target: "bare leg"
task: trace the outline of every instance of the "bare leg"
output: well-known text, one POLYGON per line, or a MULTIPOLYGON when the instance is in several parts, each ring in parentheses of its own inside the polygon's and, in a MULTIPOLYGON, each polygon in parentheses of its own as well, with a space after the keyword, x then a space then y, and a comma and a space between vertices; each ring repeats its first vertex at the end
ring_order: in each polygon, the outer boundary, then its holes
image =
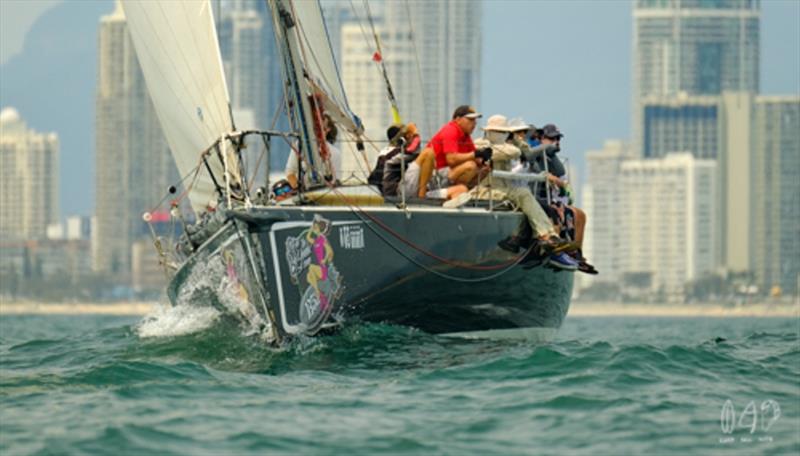
POLYGON ((424 198, 426 194, 429 181, 433 172, 435 164, 435 154, 433 148, 425 148, 419 155, 416 160, 420 168, 418 195, 419 198, 424 198))
POLYGON ((290 185, 292 189, 297 189, 298 187, 298 179, 296 175, 292 173, 288 173, 290 174, 287 174, 286 178, 290 185))
POLYGON ((319 281, 322 275, 321 268, 317 265, 313 264, 308 266, 307 280, 314 290, 319 293, 318 285, 318 281, 319 281))
POLYGON ((581 249, 583 241, 585 228, 587 221, 587 217, 584 211, 574 206, 570 208, 573 210, 575 221, 575 242, 581 249))
POLYGON ((467 161, 450 169, 448 177, 451 182, 455 184, 463 184, 469 186, 473 181, 479 170, 476 162, 472 161, 467 161))

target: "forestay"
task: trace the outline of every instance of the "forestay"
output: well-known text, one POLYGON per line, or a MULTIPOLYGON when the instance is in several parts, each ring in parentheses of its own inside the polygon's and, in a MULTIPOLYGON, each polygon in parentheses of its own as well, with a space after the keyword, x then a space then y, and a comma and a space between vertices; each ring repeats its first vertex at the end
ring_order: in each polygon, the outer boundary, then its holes
MULTIPOLYGON (((191 205, 196 212, 202 212, 211 201, 216 200, 214 184, 201 161, 201 153, 223 135, 234 130, 229 108, 229 100, 210 2, 206 0, 176 0, 164 1, 142 0, 122 0, 130 34, 157 114, 181 176, 192 173, 199 164, 201 168, 189 194, 191 205)), ((224 172, 222 164, 213 156, 206 161, 220 182, 224 172)), ((190 177, 185 184, 192 182, 190 177)))

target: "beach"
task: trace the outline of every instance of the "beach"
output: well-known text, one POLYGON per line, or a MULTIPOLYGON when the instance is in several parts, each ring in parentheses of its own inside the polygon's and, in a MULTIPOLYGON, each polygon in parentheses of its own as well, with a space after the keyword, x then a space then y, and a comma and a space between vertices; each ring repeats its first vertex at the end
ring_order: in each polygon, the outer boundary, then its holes
MULTIPOLYGON (((572 302, 568 316, 585 317, 608 317, 625 316, 648 317, 789 317, 800 318, 800 301, 767 301, 740 305, 713 303, 670 304, 640 303, 588 302, 572 302)), ((0 301, 0 315, 120 315, 143 316, 152 313, 159 303, 154 301, 134 301, 79 303, 53 303, 29 301, 16 301, 10 302, 0 301)))
POLYGON ((0 300, 0 315, 120 315, 142 316, 151 313, 158 304, 157 302, 135 301, 130 301, 107 303, 52 303, 25 301, 6 302, 0 300))
POLYGON ((699 303, 681 304, 633 303, 572 302, 568 316, 596 317, 610 316, 656 317, 796 317, 800 317, 800 301, 772 301, 744 304, 699 303))

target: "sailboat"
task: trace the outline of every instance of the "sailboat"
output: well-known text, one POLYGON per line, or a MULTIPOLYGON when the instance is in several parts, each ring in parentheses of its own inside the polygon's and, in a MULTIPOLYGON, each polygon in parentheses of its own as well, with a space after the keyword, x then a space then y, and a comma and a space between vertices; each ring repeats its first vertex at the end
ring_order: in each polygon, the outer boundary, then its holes
POLYGON ((498 241, 517 231, 525 219, 521 213, 497 201, 483 201, 457 208, 445 208, 439 200, 415 201, 382 197, 380 191, 364 183, 345 185, 329 182, 330 162, 320 122, 326 114, 363 149, 364 129, 359 117, 349 109, 318 0, 267 0, 279 54, 289 126, 288 131, 240 131, 235 127, 210 2, 193 0, 150 1, 122 0, 132 40, 156 111, 181 176, 183 192, 190 205, 173 204, 172 214, 185 228, 174 248, 154 235, 155 246, 170 278, 166 293, 173 304, 209 299, 264 330, 272 341, 335 330, 342 322, 355 320, 411 326, 430 333, 472 336, 551 338, 568 313, 574 274, 541 267, 523 267, 521 257, 498 248, 498 241), (254 182, 266 173, 251 168, 261 162, 248 157, 254 137, 268 154, 273 141, 286 141, 299 156, 304 184, 298 196, 279 201, 269 195, 269 182, 254 182))

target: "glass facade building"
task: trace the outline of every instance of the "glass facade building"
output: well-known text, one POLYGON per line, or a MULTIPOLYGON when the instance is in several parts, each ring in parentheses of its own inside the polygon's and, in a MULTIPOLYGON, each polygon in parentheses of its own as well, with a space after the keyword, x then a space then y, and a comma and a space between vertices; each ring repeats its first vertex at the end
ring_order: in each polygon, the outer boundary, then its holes
POLYGON ((754 202, 751 219, 754 224, 751 241, 753 270, 757 281, 764 290, 786 294, 797 293, 800 276, 800 96, 777 97, 756 97, 753 117, 754 129, 752 153, 752 190, 754 202))
MULTIPOLYGON (((647 99, 693 96, 713 96, 728 92, 741 92, 758 93, 759 87, 760 6, 760 0, 637 0, 634 9, 634 61, 633 131, 637 142, 635 146, 643 156, 664 156, 660 153, 648 150, 648 133, 643 104, 647 99)), ((676 110, 649 113, 653 116, 689 116, 684 122, 698 121, 702 124, 710 121, 711 111, 698 107, 688 107, 676 110)), ((702 157, 711 157, 703 152, 702 157)))
POLYGON ((643 136, 642 141, 644 158, 655 158, 662 157, 671 152, 690 152, 698 158, 716 159, 720 152, 720 109, 718 97, 696 97, 692 99, 676 99, 657 101, 647 101, 643 103, 643 136))
POLYGON ((759 92, 759 32, 760 4, 759 0, 639 0, 634 11, 635 63, 635 76, 638 97, 675 95, 682 93, 693 95, 714 95, 726 91, 740 91, 759 92))

